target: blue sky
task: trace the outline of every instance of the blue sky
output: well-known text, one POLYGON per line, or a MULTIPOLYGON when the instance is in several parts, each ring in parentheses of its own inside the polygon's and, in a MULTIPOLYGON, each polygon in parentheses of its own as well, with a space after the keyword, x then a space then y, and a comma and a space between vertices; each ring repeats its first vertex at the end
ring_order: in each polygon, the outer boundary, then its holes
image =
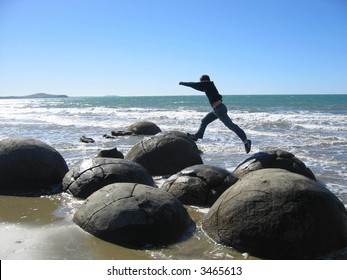
POLYGON ((197 81, 201 74, 209 74, 222 94, 304 94, 347 93, 347 0, 176 0, 172 1, 156 0, 0 0, 0 96, 31 94, 41 92, 74 96, 129 95, 181 95, 194 93, 185 87, 178 86, 178 81, 197 81))

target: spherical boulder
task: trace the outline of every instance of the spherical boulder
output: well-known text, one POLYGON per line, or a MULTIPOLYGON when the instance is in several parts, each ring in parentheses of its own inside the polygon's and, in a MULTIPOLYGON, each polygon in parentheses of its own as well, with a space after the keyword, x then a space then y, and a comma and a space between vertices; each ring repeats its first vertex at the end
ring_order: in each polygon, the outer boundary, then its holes
POLYGON ((202 226, 204 231, 216 242, 229 246, 241 251, 245 251, 260 258, 277 259, 309 259, 321 257, 329 253, 347 246, 347 212, 340 200, 321 183, 300 175, 281 169, 262 169, 248 174, 242 177, 230 188, 224 192, 211 208, 208 214, 204 217, 202 226))
POLYGON ((132 148, 128 153, 125 158, 136 162, 144 166, 148 170, 151 175, 170 175, 190 166, 203 163, 198 149, 195 142, 184 133, 180 132, 164 132, 166 133, 161 133, 146 139, 144 139, 132 147, 132 148))
POLYGON ((266 168, 279 168, 287 170, 291 172, 303 175, 314 180, 316 180, 315 176, 311 170, 307 168, 305 164, 291 153, 281 150, 274 150, 272 151, 258 152, 247 159, 238 166, 236 168, 233 173, 236 177, 240 177, 250 172, 266 168))
POLYGON ((109 184, 119 182, 128 182, 145 184, 152 186, 156 186, 151 176, 144 167, 137 163, 123 159, 105 158, 98 157, 93 159, 84 161, 80 166, 69 171, 64 177, 62 186, 64 191, 67 191, 77 197, 86 198, 94 192, 109 184))
POLYGON ((68 167, 65 160, 60 153, 46 143, 38 140, 27 138, 9 138, 4 140, 0 141, 0 194, 9 195, 37 196, 45 194, 56 193, 62 191, 61 184, 63 177, 68 171, 68 167))
POLYGON ((132 183, 116 183, 108 185, 92 194, 75 213, 73 220, 81 228, 95 236, 107 241, 130 248, 139 248, 151 245, 162 245, 176 241, 189 226, 192 222, 186 210, 178 200, 163 190, 140 184, 132 183))
POLYGON ((163 184, 162 188, 180 200, 183 204, 205 206, 211 206, 224 191, 234 184, 238 180, 228 170, 214 166, 201 164, 188 167, 167 179, 163 184))
POLYGON ((161 131, 161 130, 155 123, 147 121, 142 121, 133 124, 128 127, 128 131, 130 131, 136 135, 155 135, 163 131, 161 131))

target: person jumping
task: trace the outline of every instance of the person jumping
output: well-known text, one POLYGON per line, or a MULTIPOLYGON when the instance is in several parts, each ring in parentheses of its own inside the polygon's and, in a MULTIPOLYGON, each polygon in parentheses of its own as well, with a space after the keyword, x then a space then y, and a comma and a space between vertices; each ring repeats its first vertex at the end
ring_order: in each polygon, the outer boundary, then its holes
POLYGON ((205 92, 206 95, 212 108, 212 111, 208 113, 201 121, 201 123, 197 133, 193 134, 186 134, 189 136, 195 141, 202 139, 207 126, 212 122, 219 118, 222 121, 224 125, 234 132, 243 141, 246 153, 249 153, 251 149, 251 140, 247 139, 245 132, 237 125, 231 120, 227 113, 228 112, 227 108, 222 101, 222 97, 219 93, 213 82, 208 75, 202 75, 199 82, 179 82, 179 85, 187 86, 199 91, 205 92))

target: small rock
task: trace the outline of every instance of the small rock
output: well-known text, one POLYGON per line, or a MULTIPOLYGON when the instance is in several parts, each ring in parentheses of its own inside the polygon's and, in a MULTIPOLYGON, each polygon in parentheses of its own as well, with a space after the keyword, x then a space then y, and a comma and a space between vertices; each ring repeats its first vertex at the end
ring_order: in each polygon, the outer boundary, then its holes
POLYGON ((106 150, 102 150, 98 153, 96 157, 115 158, 119 158, 124 159, 124 155, 119 151, 118 152, 117 148, 113 148, 113 149, 106 150))
POLYGON ((80 139, 81 142, 88 143, 94 143, 95 141, 91 138, 89 138, 85 136, 81 136, 80 139))
POLYGON ((127 136, 132 135, 134 134, 130 131, 111 131, 112 136, 127 136))

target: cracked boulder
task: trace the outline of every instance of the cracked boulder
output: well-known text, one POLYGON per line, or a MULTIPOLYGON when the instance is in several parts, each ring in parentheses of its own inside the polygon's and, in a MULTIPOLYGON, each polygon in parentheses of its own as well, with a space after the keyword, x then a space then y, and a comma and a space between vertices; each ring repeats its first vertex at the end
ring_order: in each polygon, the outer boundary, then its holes
POLYGON ((218 243, 230 246, 242 252, 247 252, 254 256, 269 259, 310 259, 319 258, 329 253, 345 248, 347 244, 347 212, 341 201, 321 183, 298 174, 292 173, 282 169, 265 169, 252 172, 242 177, 230 188, 224 192, 214 204, 204 219, 202 226, 204 231, 214 240, 218 243))
POLYGON ((84 161, 80 166, 69 171, 65 176, 63 180, 63 190, 68 192, 77 197, 86 198, 94 192, 109 184, 119 182, 128 182, 146 184, 155 187, 155 184, 151 176, 144 167, 137 163, 122 159, 104 158, 98 157, 93 159, 84 161))
POLYGON ((40 196, 40 195, 57 193, 62 191, 61 183, 64 176, 68 171, 68 167, 64 159, 59 152, 47 144, 38 140, 27 138, 9 138, 4 140, 0 141, 0 194, 7 195, 40 196))
POLYGON ((183 205, 174 197, 160 189, 140 184, 132 183, 115 183, 104 187, 90 196, 75 213, 73 220, 80 227, 91 234, 104 240, 123 246, 131 248, 140 248, 155 245, 163 245, 174 242, 179 239, 192 223, 191 219, 183 205))
POLYGON ((266 168, 279 168, 287 170, 294 173, 300 174, 309 178, 316 180, 315 176, 309 168, 307 168, 305 164, 291 153, 281 150, 272 150, 274 151, 259 152, 254 154, 243 162, 238 166, 236 168, 233 173, 236 177, 240 177, 250 172, 266 168))
POLYGON ((199 151, 195 142, 184 133, 180 132, 167 132, 165 133, 161 133, 146 139, 144 139, 132 147, 132 148, 128 153, 125 158, 136 162, 144 166, 148 170, 151 175, 169 175, 174 174, 183 169, 190 166, 203 163, 199 151))
POLYGON ((227 170, 219 167, 201 164, 202 165, 196 165, 186 168, 169 178, 163 183, 162 188, 177 198, 184 204, 188 205, 211 206, 224 191, 234 184, 238 180, 227 170))

